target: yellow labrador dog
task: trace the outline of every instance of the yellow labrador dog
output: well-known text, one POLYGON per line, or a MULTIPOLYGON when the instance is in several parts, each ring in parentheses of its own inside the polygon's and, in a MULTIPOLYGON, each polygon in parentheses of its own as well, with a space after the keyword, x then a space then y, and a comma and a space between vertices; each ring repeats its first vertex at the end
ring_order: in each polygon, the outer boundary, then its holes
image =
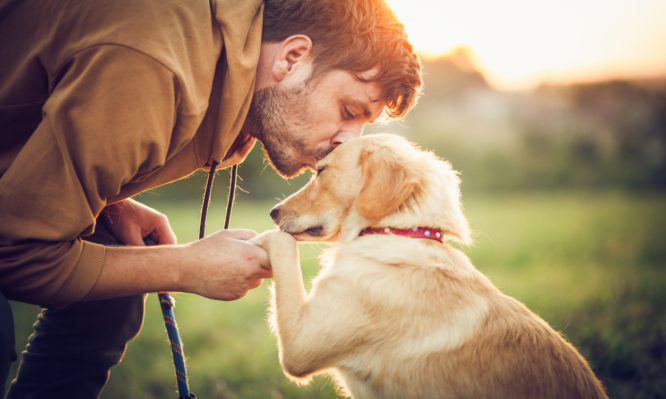
POLYGON ((263 233, 254 240, 269 252, 274 274, 272 321, 279 343, 280 361, 287 374, 300 379, 321 372, 332 373, 347 395, 357 398, 511 398, 606 398, 603 388, 582 356, 544 321, 516 300, 503 294, 471 264, 466 255, 449 245, 448 241, 470 243, 470 231, 459 202, 459 178, 450 165, 431 154, 417 149, 399 136, 379 134, 353 140, 341 145, 318 164, 316 176, 303 188, 276 206, 270 213, 281 230, 263 233), (296 240, 332 241, 336 244, 308 294, 303 285, 296 240))

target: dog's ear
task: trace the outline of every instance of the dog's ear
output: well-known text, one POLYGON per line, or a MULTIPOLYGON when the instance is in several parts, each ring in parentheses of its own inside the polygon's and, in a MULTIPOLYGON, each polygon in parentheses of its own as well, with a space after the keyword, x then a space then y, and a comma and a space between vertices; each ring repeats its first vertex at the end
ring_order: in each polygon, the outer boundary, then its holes
POLYGON ((363 148, 359 160, 362 171, 362 186, 356 202, 356 208, 359 214, 368 220, 378 220, 393 212, 411 196, 418 185, 418 177, 410 175, 409 170, 403 163, 407 162, 400 154, 382 147, 375 146, 370 148, 363 148))

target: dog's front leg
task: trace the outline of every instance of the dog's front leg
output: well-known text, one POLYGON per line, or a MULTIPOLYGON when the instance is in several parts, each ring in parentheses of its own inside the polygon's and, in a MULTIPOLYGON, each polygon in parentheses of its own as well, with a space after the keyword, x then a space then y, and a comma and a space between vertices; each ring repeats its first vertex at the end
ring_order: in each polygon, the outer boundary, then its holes
MULTIPOLYGON (((299 254, 296 240, 290 234, 275 230, 271 230, 263 233, 251 240, 266 249, 269 255, 274 277, 273 276, 276 293, 274 295, 280 297, 280 302, 285 305, 285 313, 296 313, 306 303, 306 293, 301 274, 299 254)), ((287 316, 288 320, 293 320, 287 316)))
POLYGON ((277 333, 281 364, 289 374, 299 377, 309 374, 316 365, 306 363, 305 358, 309 361, 315 360, 307 355, 307 349, 302 346, 302 341, 298 335, 302 332, 301 319, 307 307, 307 296, 303 282, 300 266, 299 254, 296 240, 289 234, 279 231, 267 231, 256 237, 252 241, 266 249, 269 253, 273 274, 273 293, 272 297, 273 315, 273 326, 277 333))

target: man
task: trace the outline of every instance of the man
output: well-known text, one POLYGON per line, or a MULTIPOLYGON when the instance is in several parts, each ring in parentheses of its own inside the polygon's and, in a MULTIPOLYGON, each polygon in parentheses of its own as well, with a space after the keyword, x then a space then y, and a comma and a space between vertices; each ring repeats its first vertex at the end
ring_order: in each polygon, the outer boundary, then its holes
MULTIPOLYGON (((44 305, 8 397, 96 397, 105 383, 110 368, 120 361, 127 341, 137 333, 142 322, 144 293, 159 291, 189 292, 224 301, 240 298, 271 274, 266 252, 246 241, 256 233, 245 230, 219 231, 193 243, 178 244, 165 216, 129 198, 134 194, 183 177, 214 162, 226 167, 241 162, 257 138, 262 144, 273 166, 287 178, 309 167, 342 142, 360 135, 363 127, 384 113, 400 117, 414 104, 420 84, 420 64, 393 12, 380 0, 243 0, 182 1, 176 0, 130 0, 70 1, 4 0, 0 2, 0 173, 0 298, 0 317, 8 299, 44 305), (146 236, 160 245, 144 247, 146 236)), ((2 322, 0 379, 4 381, 14 351, 10 312, 2 322)))

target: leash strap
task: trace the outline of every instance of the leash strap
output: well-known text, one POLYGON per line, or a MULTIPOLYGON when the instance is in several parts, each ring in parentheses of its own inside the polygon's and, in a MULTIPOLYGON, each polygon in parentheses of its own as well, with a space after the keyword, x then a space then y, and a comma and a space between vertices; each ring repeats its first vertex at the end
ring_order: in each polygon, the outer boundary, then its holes
POLYGON ((164 320, 167 333, 171 346, 177 381, 179 399, 195 399, 196 397, 189 389, 183 349, 178 330, 173 308, 175 305, 175 301, 168 292, 158 293, 160 305, 164 320))
MULTIPOLYGON (((158 295, 167 333, 171 346, 177 381, 179 399, 196 399, 195 395, 189 391, 183 346, 180 338, 173 308, 175 307, 175 301, 171 295, 167 292, 160 292, 158 295)), ((205 227, 207 215, 215 173, 218 162, 214 160, 210 167, 202 205, 199 236, 199 240, 205 236, 205 227)), ((227 229, 229 225, 234 198, 237 178, 237 164, 232 167, 224 228, 227 229)))

